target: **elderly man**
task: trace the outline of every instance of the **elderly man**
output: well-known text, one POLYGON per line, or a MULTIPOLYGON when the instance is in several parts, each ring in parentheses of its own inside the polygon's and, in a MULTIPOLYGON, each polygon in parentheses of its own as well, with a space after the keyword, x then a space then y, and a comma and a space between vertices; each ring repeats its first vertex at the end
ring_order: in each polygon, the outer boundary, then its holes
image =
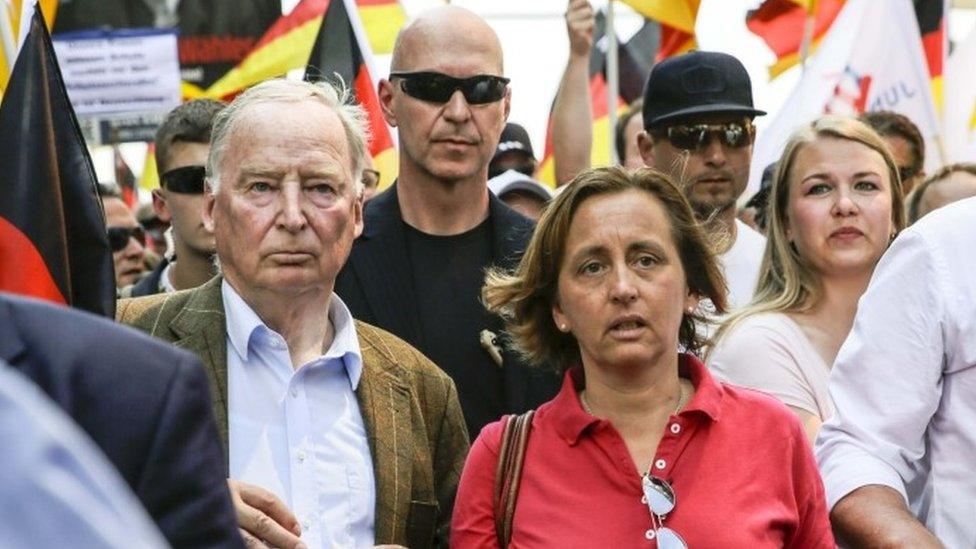
POLYGON ((360 182, 366 154, 362 109, 343 103, 344 94, 330 86, 274 79, 247 90, 216 117, 207 168, 209 184, 203 222, 213 231, 222 275, 191 291, 133 299, 119 304, 119 319, 199 354, 210 374, 219 426, 229 449, 230 486, 246 542, 281 547, 364 547, 380 542, 418 547, 445 544, 455 489, 468 444, 454 385, 446 375, 409 345, 381 330, 356 321, 333 291, 334 281, 363 225, 360 182))
POLYGON ((488 313, 479 299, 486 267, 494 265, 509 269, 517 263, 532 231, 532 222, 505 205, 487 190, 487 173, 509 111, 510 92, 503 74, 502 51, 497 35, 481 18, 462 8, 447 6, 427 11, 402 30, 395 45, 389 78, 379 82, 379 96, 385 119, 399 130, 399 179, 391 189, 370 201, 365 208, 365 231, 355 244, 348 264, 338 278, 336 289, 357 317, 395 333, 422 351, 455 379, 469 432, 476 434, 482 426, 506 413, 521 412, 548 400, 557 390, 556 377, 530 371, 516 355, 501 345, 502 319, 488 313))
POLYGON ((734 308, 749 303, 756 286, 766 238, 736 218, 737 201, 746 188, 755 133, 752 118, 766 113, 753 107, 750 77, 741 62, 726 53, 695 51, 690 53, 670 58, 654 66, 646 83, 642 114, 645 131, 638 136, 638 145, 645 164, 670 175, 683 189, 696 214, 710 232, 722 237, 721 260, 729 290, 729 304, 734 308))
POLYGON ((851 333, 839 352, 830 377, 830 392, 837 414, 823 426, 816 449, 831 511, 831 521, 838 540, 855 547, 976 547, 976 472, 972 466, 976 450, 976 279, 972 274, 976 266, 976 198, 969 198, 936 210, 900 234, 882 258, 860 303, 851 333))
POLYGON ((160 188, 153 191, 153 206, 160 221, 171 225, 173 248, 171 256, 162 260, 151 272, 132 287, 122 291, 124 297, 135 297, 192 288, 201 285, 215 275, 213 234, 202 224, 205 161, 209 153, 213 118, 226 106, 222 102, 210 99, 196 99, 180 105, 168 114, 157 131, 155 140, 157 165, 160 173, 160 188))

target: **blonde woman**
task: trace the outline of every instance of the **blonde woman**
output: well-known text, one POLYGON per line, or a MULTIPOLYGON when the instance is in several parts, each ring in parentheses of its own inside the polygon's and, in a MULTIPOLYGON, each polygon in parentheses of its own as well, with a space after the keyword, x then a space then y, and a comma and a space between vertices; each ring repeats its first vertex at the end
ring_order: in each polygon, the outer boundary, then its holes
POLYGON ((859 298, 864 291, 876 264, 896 235, 906 224, 898 169, 882 138, 862 122, 849 118, 828 115, 797 131, 787 143, 772 185, 769 233, 757 291, 751 304, 728 318, 719 331, 708 361, 713 374, 730 382, 764 391, 780 399, 798 415, 812 441, 823 422, 834 413, 827 389, 827 379, 831 364, 851 327, 859 298))

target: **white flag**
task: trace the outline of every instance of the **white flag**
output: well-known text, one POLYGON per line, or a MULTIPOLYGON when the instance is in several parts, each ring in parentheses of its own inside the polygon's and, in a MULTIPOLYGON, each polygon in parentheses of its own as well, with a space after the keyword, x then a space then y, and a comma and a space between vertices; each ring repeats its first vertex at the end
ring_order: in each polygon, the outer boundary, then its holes
POLYGON ((856 115, 865 111, 890 110, 908 116, 918 127, 926 141, 926 171, 930 173, 942 163, 939 147, 940 126, 931 93, 929 74, 923 51, 918 25, 911 0, 848 0, 823 39, 815 55, 808 63, 799 83, 771 123, 758 134, 752 162, 749 186, 744 196, 749 197, 757 190, 762 171, 768 164, 778 159, 786 142, 795 129, 826 113, 856 115))
POLYGON ((945 144, 948 162, 976 162, 976 30, 974 30, 964 42, 958 44, 948 60, 945 71, 944 112, 945 144))

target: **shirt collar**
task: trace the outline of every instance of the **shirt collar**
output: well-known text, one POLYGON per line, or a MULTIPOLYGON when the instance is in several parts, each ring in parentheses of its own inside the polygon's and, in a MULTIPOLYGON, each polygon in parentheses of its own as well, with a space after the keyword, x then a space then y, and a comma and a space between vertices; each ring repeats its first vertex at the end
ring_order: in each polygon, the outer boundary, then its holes
MULTIPOLYGON (((357 387, 362 375, 363 366, 362 357, 354 320, 349 309, 337 294, 333 293, 330 299, 329 316, 334 332, 332 344, 322 357, 324 360, 337 359, 342 361, 354 391, 357 387)), ((221 288, 226 318, 227 334, 232 346, 245 363, 248 359, 250 342, 256 330, 263 329, 273 333, 230 284, 224 279, 221 288)))
MULTIPOLYGON (((582 367, 578 366, 566 371, 560 392, 552 402, 552 415, 558 435, 569 445, 576 445, 591 426, 602 421, 584 411, 578 394, 585 386, 582 367)), ((721 414, 724 389, 709 373, 706 366, 694 355, 683 353, 679 355, 679 374, 690 381, 695 388, 695 395, 686 405, 680 415, 699 413, 716 422, 721 414)))

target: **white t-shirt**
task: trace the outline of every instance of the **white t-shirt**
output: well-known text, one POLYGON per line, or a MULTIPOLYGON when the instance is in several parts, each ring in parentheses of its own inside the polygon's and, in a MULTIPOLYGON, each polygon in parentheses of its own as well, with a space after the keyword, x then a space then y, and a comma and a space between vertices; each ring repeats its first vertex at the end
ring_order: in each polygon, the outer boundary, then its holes
POLYGON ((729 291, 728 301, 730 312, 749 303, 753 297, 757 284, 767 238, 736 218, 735 222, 737 231, 735 240, 729 250, 719 258, 723 266, 729 291))
POLYGON ((808 339, 798 324, 784 313, 761 313, 745 318, 723 337, 712 350, 708 358, 709 370, 718 378, 727 382, 763 391, 777 398, 785 404, 807 411, 825 421, 833 415, 833 407, 828 391, 828 377, 830 369, 808 339))

